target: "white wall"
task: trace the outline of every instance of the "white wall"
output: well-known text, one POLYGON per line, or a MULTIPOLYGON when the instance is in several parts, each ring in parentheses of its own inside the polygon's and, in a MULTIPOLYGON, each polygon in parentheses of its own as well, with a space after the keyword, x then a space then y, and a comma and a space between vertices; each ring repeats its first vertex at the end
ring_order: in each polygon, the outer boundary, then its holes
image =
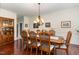
POLYGON ((3 9, 0 8, 0 17, 3 17, 10 18, 14 19, 14 40, 16 40, 16 35, 17 31, 16 33, 17 28, 16 30, 17 18, 16 20, 17 16, 16 18, 16 13, 3 9))
POLYGON ((30 25, 29 20, 30 20, 29 17, 25 16, 24 17, 24 29, 27 30, 29 29, 29 23, 30 25), (26 23, 28 26, 27 28, 25 25, 26 23))
MULTIPOLYGON (((51 14, 42 15, 42 19, 43 18, 45 22, 50 22, 51 24, 51 28, 52 28, 56 31, 56 35, 60 36, 64 36, 62 37, 66 38, 66 35, 69 30, 72 31, 72 36, 71 43, 74 44, 79 44, 79 33, 75 31, 78 29, 79 29, 79 7, 75 7, 73 8, 72 8, 61 10, 55 12, 49 13, 51 14), (61 21, 71 21, 71 28, 61 28, 61 21)), ((33 21, 37 18, 34 17, 36 16, 32 17, 31 16, 30 20, 31 24, 30 27, 31 29, 33 25, 33 21)), ((45 29, 45 23, 44 25, 39 28, 41 29, 45 29)))

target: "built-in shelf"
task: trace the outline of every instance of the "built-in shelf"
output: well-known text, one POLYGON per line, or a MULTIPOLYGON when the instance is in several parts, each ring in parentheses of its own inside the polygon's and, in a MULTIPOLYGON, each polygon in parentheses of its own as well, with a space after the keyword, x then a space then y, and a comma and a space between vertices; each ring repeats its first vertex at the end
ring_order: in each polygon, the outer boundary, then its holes
POLYGON ((5 43, 6 44, 10 42, 14 41, 14 19, 2 17, 0 17, 0 44, 1 42, 0 46, 1 45, 5 43))

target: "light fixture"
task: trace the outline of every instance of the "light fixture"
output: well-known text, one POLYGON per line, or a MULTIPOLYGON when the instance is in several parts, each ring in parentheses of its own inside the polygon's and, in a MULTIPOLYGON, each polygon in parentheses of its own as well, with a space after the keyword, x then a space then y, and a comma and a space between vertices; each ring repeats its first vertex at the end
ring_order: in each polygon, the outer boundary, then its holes
POLYGON ((44 24, 44 20, 41 18, 40 14, 40 3, 38 3, 38 7, 39 7, 38 9, 39 13, 38 11, 38 16, 36 20, 34 20, 34 23, 37 23, 39 26, 44 24))

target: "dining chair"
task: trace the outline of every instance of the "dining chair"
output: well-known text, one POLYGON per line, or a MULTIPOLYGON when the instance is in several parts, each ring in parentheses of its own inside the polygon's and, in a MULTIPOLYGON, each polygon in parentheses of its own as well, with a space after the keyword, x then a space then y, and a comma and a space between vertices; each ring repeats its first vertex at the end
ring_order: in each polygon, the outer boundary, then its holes
POLYGON ((40 43, 37 39, 37 33, 36 33, 33 31, 32 31, 28 34, 30 35, 31 45, 30 44, 31 48, 31 52, 32 54, 32 49, 36 48, 34 49, 36 49, 36 54, 37 56, 38 48, 39 48, 41 44, 40 43))
POLYGON ((70 54, 67 52, 69 51, 70 41, 72 36, 72 32, 70 31, 68 31, 66 39, 64 42, 64 44, 63 44, 57 48, 55 49, 59 49, 67 51, 66 52, 66 54, 70 54))
POLYGON ((27 32, 28 31, 22 30, 21 34, 22 40, 22 49, 23 49, 27 48, 28 51, 28 38, 27 32))
POLYGON ((43 52, 49 53, 47 54, 51 55, 49 54, 54 51, 54 45, 51 45, 50 39, 50 35, 46 32, 43 32, 39 34, 41 35, 39 36, 40 38, 41 47, 40 45, 41 55, 43 54, 43 52))
POLYGON ((42 30, 37 30, 35 31, 39 34, 41 31, 42 30))
POLYGON ((47 30, 46 29, 42 29, 42 32, 47 32, 47 30))
POLYGON ((51 36, 55 36, 55 31, 53 30, 49 30, 49 32, 51 36))

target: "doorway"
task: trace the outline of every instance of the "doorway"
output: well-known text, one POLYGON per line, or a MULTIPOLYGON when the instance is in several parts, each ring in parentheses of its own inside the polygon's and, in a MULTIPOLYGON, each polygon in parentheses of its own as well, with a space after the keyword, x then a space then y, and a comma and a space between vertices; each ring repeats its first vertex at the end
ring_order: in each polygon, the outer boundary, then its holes
POLYGON ((20 35, 21 35, 23 23, 20 23, 20 35))

